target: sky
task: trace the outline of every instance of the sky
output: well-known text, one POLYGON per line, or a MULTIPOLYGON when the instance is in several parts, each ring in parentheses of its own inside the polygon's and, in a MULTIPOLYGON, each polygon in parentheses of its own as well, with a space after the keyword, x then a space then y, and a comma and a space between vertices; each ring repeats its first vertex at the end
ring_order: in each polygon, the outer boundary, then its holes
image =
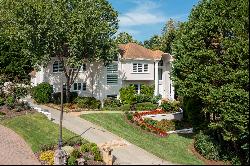
POLYGON ((190 13, 194 5, 197 5, 199 0, 108 0, 117 12, 118 10, 119 28, 118 32, 126 32, 133 36, 133 38, 142 42, 149 39, 154 35, 158 35, 162 33, 161 32, 166 22, 171 18, 177 21, 187 21, 190 13))

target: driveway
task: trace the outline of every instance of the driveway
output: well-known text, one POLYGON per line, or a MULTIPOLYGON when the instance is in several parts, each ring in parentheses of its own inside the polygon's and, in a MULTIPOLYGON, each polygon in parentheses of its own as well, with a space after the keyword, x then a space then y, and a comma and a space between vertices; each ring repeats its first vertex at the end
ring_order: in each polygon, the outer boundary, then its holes
POLYGON ((39 161, 36 158, 31 149, 27 144, 20 136, 10 129, 0 125, 0 165, 41 165, 39 161))

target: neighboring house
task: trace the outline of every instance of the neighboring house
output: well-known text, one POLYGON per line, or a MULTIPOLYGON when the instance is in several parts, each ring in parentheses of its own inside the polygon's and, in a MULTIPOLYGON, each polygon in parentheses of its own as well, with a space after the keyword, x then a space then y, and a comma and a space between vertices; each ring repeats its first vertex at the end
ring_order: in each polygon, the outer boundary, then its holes
MULTIPOLYGON (((79 74, 71 88, 71 91, 76 91, 81 96, 92 96, 100 100, 109 97, 119 97, 119 88, 133 84, 134 84, 136 88, 137 93, 140 93, 141 86, 142 84, 155 85, 155 95, 161 94, 165 98, 174 98, 174 89, 172 85, 172 81, 170 80, 171 64, 173 59, 171 55, 158 50, 154 51, 143 47, 134 43, 128 43, 119 45, 119 53, 118 59, 111 64, 105 67, 102 63, 86 63, 82 64, 79 74)), ((65 83, 64 73, 62 73, 62 67, 59 62, 56 58, 52 58, 47 67, 42 69, 38 72, 34 71, 31 74, 31 82, 33 86, 43 82, 47 82, 53 85, 54 92, 60 91, 61 87, 61 79, 63 74, 64 81, 65 83)))

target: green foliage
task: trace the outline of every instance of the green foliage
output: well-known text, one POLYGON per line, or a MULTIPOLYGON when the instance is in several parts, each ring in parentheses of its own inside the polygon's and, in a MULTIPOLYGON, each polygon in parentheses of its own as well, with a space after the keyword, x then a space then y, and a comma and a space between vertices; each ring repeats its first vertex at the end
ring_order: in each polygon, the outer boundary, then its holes
POLYGON ((153 97, 154 93, 154 85, 148 85, 142 84, 141 87, 140 94, 142 94, 148 96, 153 97))
POLYGON ((156 95, 158 96, 154 96, 151 100, 152 103, 157 104, 158 104, 158 101, 162 99, 162 96, 160 95, 156 95))
POLYGON ((78 96, 74 101, 77 105, 80 108, 95 109, 99 109, 101 106, 101 101, 96 99, 97 98, 91 97, 80 97, 78 96))
POLYGON ((108 98, 104 99, 103 103, 104 101, 104 107, 109 107, 114 108, 122 106, 121 105, 121 104, 120 100, 111 98, 108 98))
POLYGON ((86 144, 81 145, 80 150, 82 153, 87 152, 91 151, 90 150, 90 143, 86 143, 86 144))
POLYGON ((157 109, 158 105, 156 104, 154 104, 150 102, 145 102, 143 103, 137 103, 135 106, 136 111, 140 111, 153 110, 157 109))
POLYGON ((161 50, 162 46, 162 37, 158 35, 156 35, 152 36, 149 40, 145 40, 144 43, 144 47, 154 50, 161 50))
POLYGON ((71 155, 68 159, 67 161, 67 165, 77 165, 77 158, 71 155))
POLYGON ((12 96, 8 96, 6 99, 5 104, 6 102, 7 107, 11 108, 12 109, 13 109, 15 105, 15 101, 16 102, 14 97, 12 96))
POLYGON ((70 146, 81 145, 86 143, 89 142, 79 136, 77 137, 75 137, 68 140, 65 140, 63 146, 67 145, 70 146))
POLYGON ((115 40, 118 44, 123 44, 132 43, 136 43, 142 45, 142 43, 134 39, 133 38, 131 35, 126 32, 120 32, 117 36, 115 40))
POLYGON ((131 105, 129 104, 125 104, 121 106, 120 105, 119 110, 126 111, 130 111, 131 109, 131 105))
POLYGON ((55 148, 55 144, 53 143, 47 143, 49 144, 44 144, 40 145, 40 149, 41 151, 45 151, 54 150, 55 148))
POLYGON ((127 118, 130 122, 133 118, 133 114, 129 112, 125 112, 127 118))
POLYGON ((135 87, 132 85, 130 86, 123 87, 119 90, 120 94, 120 98, 122 103, 125 104, 133 104, 135 102, 136 98, 136 94, 135 87))
POLYGON ((136 103, 150 102, 152 100, 152 96, 145 95, 143 94, 137 94, 136 97, 136 103))
POLYGON ((164 111, 170 112, 171 110, 171 105, 169 101, 163 101, 160 106, 164 111))
POLYGON ((17 98, 15 99, 19 99, 25 97, 28 93, 28 88, 26 87, 19 86, 15 86, 13 90, 14 96, 17 98))
POLYGON ((80 157, 81 154, 79 150, 78 149, 74 149, 72 153, 71 152, 71 156, 75 157, 76 158, 80 157))
POLYGON ((221 143, 225 141, 231 142, 230 146, 236 151, 242 163, 250 164, 247 156, 248 146, 246 146, 247 150, 242 148, 243 145, 248 144, 249 134, 248 130, 249 120, 249 65, 249 19, 248 15, 249 11, 249 1, 245 0, 237 1, 229 0, 213 0, 209 1, 203 0, 192 10, 189 20, 185 23, 181 24, 176 36, 174 43, 173 51, 175 58, 173 72, 174 77, 173 80, 178 95, 184 97, 184 104, 187 109, 188 118, 194 121, 202 122, 198 126, 203 125, 204 129, 208 129, 220 134, 212 137, 221 143), (197 120, 194 116, 199 116, 197 120))
POLYGON ((97 146, 93 146, 92 144, 90 151, 94 154, 94 160, 97 161, 102 161, 102 157, 99 149, 97 146))
POLYGON ((51 101, 51 96, 53 92, 53 90, 50 84, 48 83, 42 82, 44 83, 41 83, 34 87, 32 89, 31 95, 34 100, 38 103, 47 103, 51 101))
POLYGON ((197 151, 201 154, 206 158, 212 160, 219 160, 220 158, 220 145, 207 135, 200 131, 197 135, 196 133, 194 145, 197 151))
MULTIPOLYGON (((61 102, 61 92, 55 92, 57 93, 53 93, 52 96, 52 102, 56 104, 60 104, 61 102)), ((78 96, 78 93, 76 92, 70 92, 70 97, 69 102, 73 102, 78 96)), ((63 95, 63 102, 66 103, 66 93, 64 90, 63 95)))
MULTIPOLYGON (((78 66, 82 63, 84 58, 90 61, 96 60, 104 62, 105 66, 109 62, 111 62, 118 53, 117 45, 114 39, 114 36, 118 28, 118 14, 107 0, 83 1, 85 0, 78 1, 74 0, 68 1, 49 1, 37 0, 39 1, 25 0, 22 1, 16 0, 11 1, 7 0, 1 0, 0 5, 1 21, 0 32, 8 33, 1 40, 1 45, 7 41, 12 42, 10 45, 9 43, 2 45, 15 49, 15 56, 10 55, 12 50, 7 48, 5 52, 9 53, 4 58, 11 57, 15 64, 13 68, 16 71, 15 67, 19 67, 17 61, 21 63, 20 68, 24 67, 24 69, 30 67, 30 64, 38 66, 41 65, 47 65, 51 57, 55 57, 62 63, 64 67, 78 66), (24 61, 18 59, 18 54, 21 51, 24 55, 24 61), (62 57, 68 57, 62 61, 62 57)), ((64 73, 65 74, 67 87, 73 82, 78 73, 71 70, 65 70, 64 73)), ((5 60, 3 64, 7 64, 12 61, 5 60)), ((7 66, 11 69, 11 64, 7 66)))
POLYGON ((4 105, 5 101, 6 100, 2 97, 0 97, 0 106, 4 105))

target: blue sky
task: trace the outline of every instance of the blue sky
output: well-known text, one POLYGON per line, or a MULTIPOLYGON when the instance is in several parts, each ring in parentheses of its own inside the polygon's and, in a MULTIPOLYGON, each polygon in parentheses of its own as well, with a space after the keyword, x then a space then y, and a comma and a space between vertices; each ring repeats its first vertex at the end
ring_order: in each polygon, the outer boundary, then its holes
POLYGON ((197 5, 199 0, 107 0, 111 3, 115 10, 117 10, 119 14, 119 28, 118 32, 127 32, 133 36, 136 40, 143 41, 148 39, 155 34, 160 34, 162 29, 167 21, 171 18, 178 21, 187 21, 189 15, 193 5, 197 5))

